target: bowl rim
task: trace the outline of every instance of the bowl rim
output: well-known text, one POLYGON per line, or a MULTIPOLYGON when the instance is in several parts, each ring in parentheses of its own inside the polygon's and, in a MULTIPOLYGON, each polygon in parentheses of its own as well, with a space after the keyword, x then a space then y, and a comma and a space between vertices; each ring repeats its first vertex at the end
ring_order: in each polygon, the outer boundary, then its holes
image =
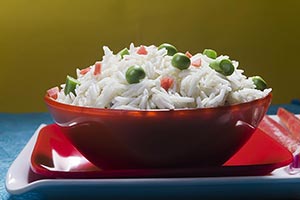
POLYGON ((217 110, 220 111, 225 110, 236 109, 234 108, 239 109, 242 107, 246 107, 256 103, 265 102, 263 101, 269 102, 269 103, 268 107, 271 103, 272 97, 273 96, 272 92, 269 92, 269 94, 262 98, 256 99, 252 101, 237 104, 227 105, 217 107, 201 108, 189 108, 167 109, 162 109, 140 110, 134 110, 120 109, 98 108, 92 107, 78 106, 59 102, 52 98, 47 94, 45 94, 44 99, 47 105, 53 107, 57 108, 61 110, 66 110, 74 112, 87 113, 94 114, 106 112, 105 113, 138 113, 158 113, 191 112, 197 112, 201 111, 205 112, 217 110))

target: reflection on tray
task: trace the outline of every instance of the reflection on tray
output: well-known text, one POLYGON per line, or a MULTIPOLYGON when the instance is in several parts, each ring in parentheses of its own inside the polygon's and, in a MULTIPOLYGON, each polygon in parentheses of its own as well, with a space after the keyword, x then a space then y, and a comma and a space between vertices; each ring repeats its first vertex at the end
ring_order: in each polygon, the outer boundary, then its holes
POLYGON ((31 169, 37 174, 44 177, 53 178, 98 178, 145 177, 205 177, 220 176, 265 175, 270 173, 275 169, 289 164, 292 160, 292 154, 269 136, 260 130, 256 131, 248 142, 230 159, 221 167, 186 168, 176 169, 145 169, 123 170, 103 170, 95 166, 83 157, 68 141, 59 130, 59 128, 54 124, 45 127, 41 130, 36 141, 31 158, 31 169))

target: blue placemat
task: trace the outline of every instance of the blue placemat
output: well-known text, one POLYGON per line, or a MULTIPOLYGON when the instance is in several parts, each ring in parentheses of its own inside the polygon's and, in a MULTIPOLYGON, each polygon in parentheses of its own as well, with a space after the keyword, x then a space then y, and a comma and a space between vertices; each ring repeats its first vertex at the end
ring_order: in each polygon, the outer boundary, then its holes
POLYGON ((268 111, 267 114, 270 115, 275 115, 277 113, 277 109, 280 107, 282 107, 295 114, 300 114, 300 105, 296 104, 275 104, 277 105, 272 105, 270 106, 268 111))
POLYGON ((37 199, 41 199, 41 196, 38 194, 29 193, 22 195, 11 195, 6 191, 5 186, 5 177, 8 169, 14 160, 29 140, 33 134, 36 129, 43 123, 48 124, 53 123, 52 119, 48 113, 34 113, 18 114, 14 114, 0 113, 0 168, 1 166, 0 175, 0 200, 13 199, 28 199, 32 200, 37 199))
POLYGON ((299 99, 294 99, 290 102, 293 104, 299 105, 300 107, 300 99, 298 98, 299 99))

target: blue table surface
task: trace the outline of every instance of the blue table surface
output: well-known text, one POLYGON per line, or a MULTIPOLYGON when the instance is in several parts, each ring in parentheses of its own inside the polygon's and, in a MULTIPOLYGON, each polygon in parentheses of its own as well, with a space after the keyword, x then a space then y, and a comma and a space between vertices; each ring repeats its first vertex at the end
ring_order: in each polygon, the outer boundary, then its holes
MULTIPOLYGON (((20 195, 12 195, 7 192, 5 188, 5 179, 7 171, 10 166, 14 160, 20 152, 24 147, 40 124, 49 124, 54 123, 49 113, 28 113, 18 114, 4 113, 0 113, 0 170, 0 197, 2 200, 13 199, 18 199, 22 200, 29 199, 42 199, 46 198, 39 194, 33 193, 28 193, 20 195)), ((300 114, 300 105, 296 103, 297 104, 285 104, 271 105, 267 113, 268 115, 276 114, 278 107, 283 107, 296 114, 300 114)))

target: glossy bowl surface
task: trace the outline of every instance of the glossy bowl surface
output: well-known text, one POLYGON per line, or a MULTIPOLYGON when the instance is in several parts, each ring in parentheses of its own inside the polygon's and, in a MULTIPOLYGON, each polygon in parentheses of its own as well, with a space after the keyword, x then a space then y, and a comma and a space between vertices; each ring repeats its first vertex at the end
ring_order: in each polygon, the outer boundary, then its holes
POLYGON ((45 101, 54 120, 59 126, 62 132, 79 152, 87 158, 91 163, 104 169, 129 169, 187 167, 220 166, 225 162, 246 143, 256 129, 266 112, 271 102, 272 95, 271 93, 264 98, 249 102, 236 105, 212 108, 144 111, 122 110, 91 108, 75 106, 60 103, 46 95, 45 101))

